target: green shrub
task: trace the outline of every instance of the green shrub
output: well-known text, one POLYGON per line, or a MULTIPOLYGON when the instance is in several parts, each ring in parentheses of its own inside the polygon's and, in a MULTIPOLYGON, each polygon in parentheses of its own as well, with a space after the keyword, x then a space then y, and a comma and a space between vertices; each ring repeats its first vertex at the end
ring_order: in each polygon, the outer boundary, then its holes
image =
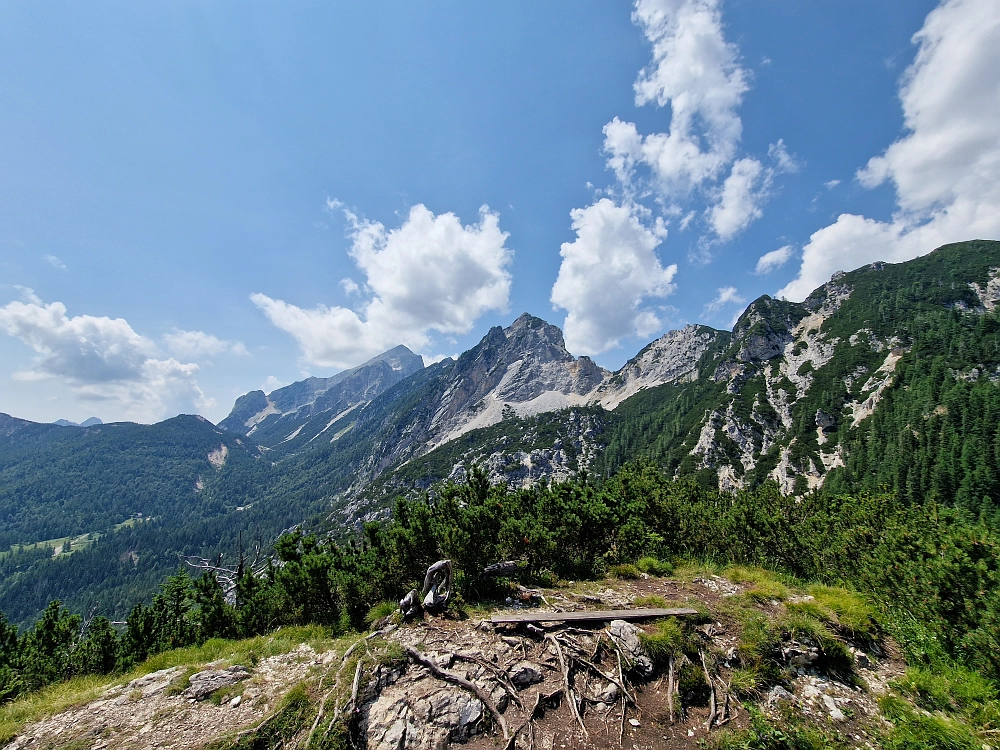
POLYGON ((627 563, 611 566, 610 571, 609 571, 613 577, 626 580, 633 580, 641 578, 641 572, 636 565, 627 563))
POLYGON ((639 559, 636 563, 638 570, 649 575, 660 577, 669 575, 673 572, 674 568, 669 562, 662 561, 652 556, 647 556, 639 559))

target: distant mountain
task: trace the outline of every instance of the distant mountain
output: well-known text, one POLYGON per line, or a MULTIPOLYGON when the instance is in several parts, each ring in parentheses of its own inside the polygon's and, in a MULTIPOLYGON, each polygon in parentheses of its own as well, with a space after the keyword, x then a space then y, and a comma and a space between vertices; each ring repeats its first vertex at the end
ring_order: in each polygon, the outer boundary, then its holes
POLYGON ((103 424, 102 420, 96 417, 90 417, 81 423, 77 423, 63 419, 56 420, 53 424, 66 427, 70 426, 73 427, 88 427, 103 424))
POLYGON ((260 444, 272 448, 293 440, 307 424, 325 419, 328 426, 353 409, 369 401, 395 384, 423 368, 423 359, 404 346, 398 346, 358 366, 328 378, 311 377, 276 390, 265 395, 263 391, 253 391, 237 399, 232 412, 218 424, 222 429, 252 437, 260 444))

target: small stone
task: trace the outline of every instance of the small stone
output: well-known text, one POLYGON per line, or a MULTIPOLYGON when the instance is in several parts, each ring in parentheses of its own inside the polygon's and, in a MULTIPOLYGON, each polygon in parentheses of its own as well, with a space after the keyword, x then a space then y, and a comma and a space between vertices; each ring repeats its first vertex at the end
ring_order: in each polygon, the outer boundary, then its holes
POLYGON ((544 680, 542 669, 539 665, 528 661, 522 661, 512 667, 508 672, 511 682, 518 690, 523 689, 540 682, 544 680))
POLYGON ((634 718, 630 718, 629 723, 632 727, 637 728, 641 726, 640 721, 634 718))
POLYGON ((603 703, 608 704, 615 703, 618 699, 620 695, 620 691, 617 685, 613 683, 609 683, 597 696, 597 700, 603 703))
POLYGON ((855 653, 855 661, 858 667, 861 668, 867 669, 871 668, 871 662, 867 654, 863 651, 857 650, 855 653))
POLYGON ((229 706, 234 708, 240 705, 242 699, 242 695, 237 695, 229 701, 229 706))
POLYGON ((794 695, 783 687, 779 686, 775 686, 769 693, 767 698, 767 702, 769 705, 775 703, 794 700, 794 695))

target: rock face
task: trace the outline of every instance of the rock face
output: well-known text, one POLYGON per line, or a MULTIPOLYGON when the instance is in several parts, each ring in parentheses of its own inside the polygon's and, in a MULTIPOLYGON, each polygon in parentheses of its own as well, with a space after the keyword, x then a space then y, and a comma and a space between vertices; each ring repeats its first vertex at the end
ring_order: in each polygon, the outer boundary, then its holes
POLYGON ((698 363, 711 344, 715 342, 722 332, 705 326, 689 325, 682 329, 670 331, 646 347, 598 387, 594 394, 604 408, 613 409, 623 401, 643 389, 669 383, 689 382, 698 378, 698 363))
POLYGON ((610 623, 608 633, 622 652, 630 657, 630 668, 635 670, 641 677, 647 678, 653 674, 654 666, 651 660, 643 651, 639 635, 643 631, 635 625, 625 620, 615 620, 610 623))
POLYGON ((450 382, 436 405, 428 430, 434 435, 433 445, 439 445, 478 427, 483 427, 500 422, 505 412, 525 416, 586 403, 589 396, 608 374, 587 357, 574 358, 566 349, 561 329, 525 312, 506 329, 494 327, 479 344, 459 358, 449 378, 450 382))

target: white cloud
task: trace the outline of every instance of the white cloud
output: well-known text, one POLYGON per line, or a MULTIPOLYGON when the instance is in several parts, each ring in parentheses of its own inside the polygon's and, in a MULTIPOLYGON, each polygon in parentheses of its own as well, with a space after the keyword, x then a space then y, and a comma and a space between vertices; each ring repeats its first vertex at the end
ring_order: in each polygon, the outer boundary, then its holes
POLYGON ((776 164, 777 171, 781 172, 796 173, 801 167, 800 163, 794 156, 788 152, 782 138, 775 143, 770 144, 768 150, 768 155, 776 164))
POLYGON ((14 301, 0 308, 0 330, 20 339, 38 354, 30 370, 14 374, 16 378, 25 380, 56 379, 66 384, 75 395, 83 400, 110 402, 110 408, 120 411, 125 417, 142 421, 151 421, 177 412, 211 408, 215 402, 205 396, 193 378, 199 367, 192 363, 184 364, 172 358, 158 360, 156 347, 151 340, 135 332, 124 319, 84 315, 68 318, 65 305, 59 302, 45 304, 30 290, 24 289, 25 302, 14 301))
POLYGON ((206 356, 212 356, 224 353, 230 353, 235 355, 246 356, 248 352, 242 342, 234 342, 217 338, 213 335, 198 331, 185 331, 179 330, 163 336, 164 343, 169 351, 176 356, 191 359, 206 356))
MULTIPOLYGON (((250 297, 275 325, 295 337, 307 362, 316 366, 346 368, 401 343, 418 351, 428 344, 430 330, 446 334, 464 334, 471 330, 477 319, 488 310, 507 311, 511 278, 507 270, 514 254, 505 245, 508 234, 499 229, 499 215, 483 206, 477 223, 464 226, 454 213, 436 215, 418 203, 398 229, 387 230, 381 223, 364 220, 345 210, 353 243, 349 253, 366 278, 364 290, 371 295, 357 310, 319 305, 309 310, 257 293, 250 297)), ((339 202, 330 201, 330 208, 343 208, 339 202)))
POLYGON ((840 184, 842 180, 836 179, 832 179, 832 180, 825 182, 824 185, 828 190, 831 190, 840 184))
POLYGON ((359 285, 349 277, 340 280, 340 287, 344 290, 345 294, 350 295, 357 294, 360 290, 359 285))
POLYGON ((51 254, 47 254, 42 257, 45 261, 55 268, 61 270, 67 270, 66 264, 60 259, 58 257, 51 254))
POLYGON ((666 216, 689 214, 681 205, 699 196, 709 198, 711 205, 704 213, 716 237, 726 242, 761 216, 774 173, 798 170, 798 164, 781 139, 769 147, 769 155, 777 165, 765 168, 757 159, 736 159, 743 127, 738 111, 752 75, 739 64, 739 48, 725 39, 719 0, 637 0, 633 17, 653 46, 653 62, 641 71, 634 86, 636 105, 671 106, 669 131, 642 135, 635 124, 616 117, 604 127, 604 152, 626 203, 653 193, 666 216), (717 183, 728 173, 723 185, 717 183))
POLYGON ((856 177, 863 186, 874 187, 888 181, 894 185, 898 210, 888 222, 843 213, 835 223, 816 231, 805 246, 799 276, 778 293, 790 299, 801 299, 839 270, 849 270, 874 260, 898 262, 922 255, 943 244, 964 239, 1000 237, 1000 113, 1000 20, 994 0, 946 0, 928 15, 921 30, 913 37, 919 48, 915 60, 904 75, 900 93, 906 132, 881 155, 872 158, 856 177))
POLYGON ((763 215, 762 206, 767 199, 772 178, 772 172, 763 168, 760 162, 752 158, 744 158, 736 161, 718 194, 717 202, 708 211, 709 222, 713 230, 722 241, 727 241, 763 215))
POLYGON ((759 275, 767 274, 780 267, 786 263, 792 256, 794 252, 794 248, 790 245, 785 246, 769 252, 761 256, 756 264, 755 273, 759 275))
POLYGON ((632 204, 620 205, 604 197, 588 207, 571 210, 572 226, 577 235, 576 240, 561 245, 562 261, 558 277, 552 289, 551 300, 555 307, 568 311, 563 326, 568 349, 579 354, 597 354, 615 347, 621 339, 632 336, 647 337, 658 331, 662 324, 655 312, 642 304, 648 299, 665 297, 673 292, 676 264, 663 268, 654 251, 667 233, 661 221, 648 228, 638 216, 642 209, 632 204))
POLYGON ((707 316, 716 313, 727 305, 734 304, 745 304, 746 300, 738 292, 737 288, 730 286, 725 286, 717 289, 717 295, 712 301, 705 305, 703 314, 707 316))
POLYGON ((631 142, 611 137, 607 143, 612 156, 624 153, 618 148, 625 144, 628 154, 649 164, 665 193, 684 192, 717 175, 734 156, 742 133, 742 122, 736 112, 748 87, 749 74, 738 63, 738 48, 724 39, 718 0, 637 0, 633 17, 653 46, 653 63, 641 71, 634 87, 637 107, 653 102, 661 107, 671 105, 670 132, 648 135, 636 154, 638 142, 633 136, 631 142))

